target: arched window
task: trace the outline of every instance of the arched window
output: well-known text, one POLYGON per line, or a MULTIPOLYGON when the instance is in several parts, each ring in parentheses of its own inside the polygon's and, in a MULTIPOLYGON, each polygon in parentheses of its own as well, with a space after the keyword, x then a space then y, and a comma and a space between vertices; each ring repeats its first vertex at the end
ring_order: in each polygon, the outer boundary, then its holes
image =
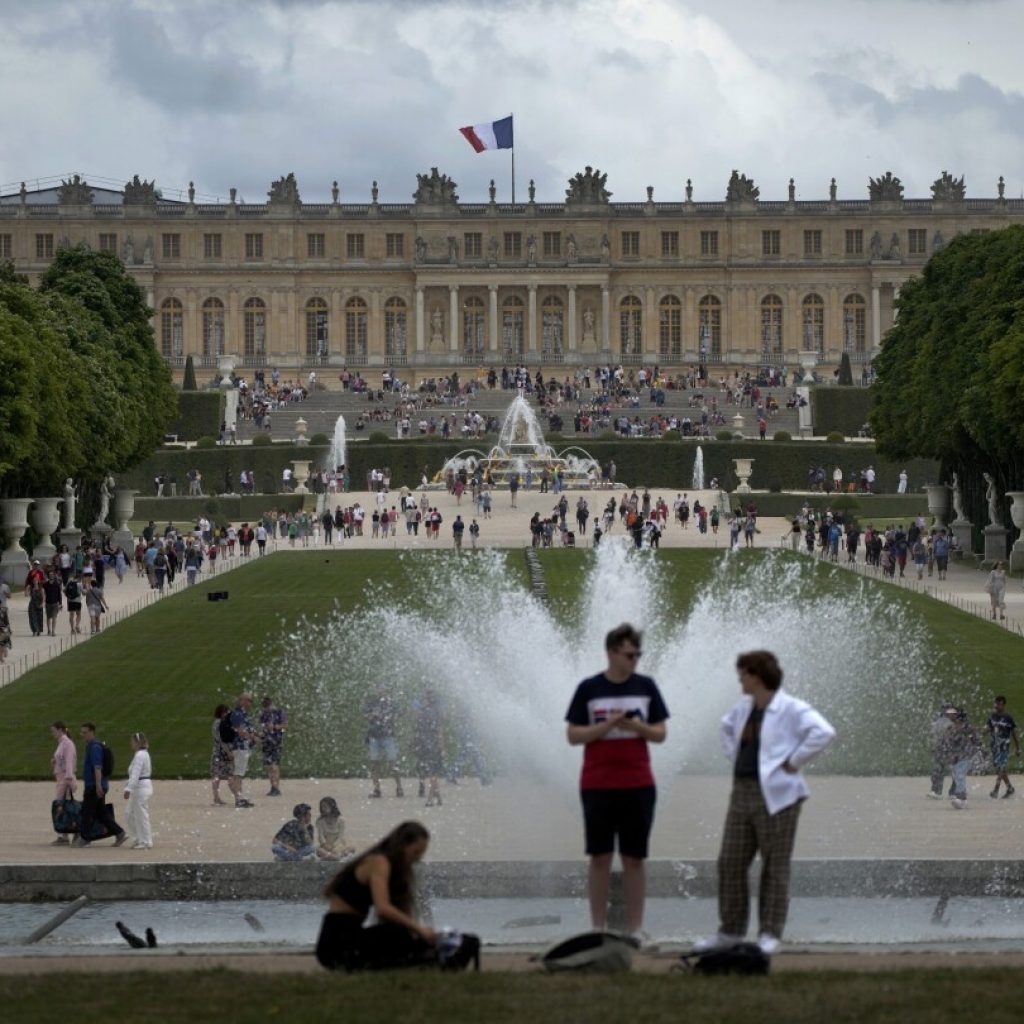
POLYGON ((465 301, 463 307, 463 351, 465 355, 481 356, 486 348, 487 329, 484 303, 481 299, 475 296, 468 296, 465 301))
POLYGON ((630 295, 623 299, 620 304, 620 351, 623 356, 634 355, 640 355, 642 348, 642 304, 637 297, 630 295))
POLYGON ((681 304, 679 299, 672 295, 666 295, 659 304, 659 355, 664 358, 679 358, 681 354, 681 304))
POLYGON ((207 357, 218 357, 224 354, 225 324, 225 314, 223 302, 217 298, 209 298, 203 302, 202 311, 202 356, 207 357))
POLYGON ((802 343, 804 351, 811 352, 824 353, 824 302, 820 295, 813 293, 804 297, 802 304, 802 343))
POLYGON ((307 359, 318 360, 326 360, 329 349, 329 326, 328 307, 326 301, 318 297, 313 297, 306 303, 305 312, 305 325, 306 353, 307 359))
POLYGON ((368 320, 368 308, 366 303, 362 298, 354 297, 347 300, 345 307, 345 356, 348 361, 363 362, 367 359, 368 320))
POLYGON ((266 327, 267 323, 266 306, 262 299, 254 297, 245 301, 243 308, 244 326, 244 356, 251 357, 264 355, 266 351, 266 327))
POLYGON ((866 302, 862 295, 853 292, 845 298, 843 306, 843 347, 846 352, 852 354, 863 354, 866 349, 866 302))
POLYGON ((563 355, 564 323, 563 304, 558 296, 549 296, 542 301, 542 349, 544 357, 559 356, 563 355))
POLYGON ((762 299, 761 306, 761 334, 762 356, 767 362, 772 362, 771 357, 782 353, 783 306, 781 298, 774 294, 769 294, 762 299))
POLYGON ((161 304, 161 352, 163 356, 168 358, 181 356, 183 352, 183 309, 181 301, 175 298, 168 298, 161 304))
POLYGON ((698 306, 698 336, 700 359, 702 364, 708 361, 719 362, 721 358, 721 302, 716 296, 708 294, 702 297, 698 306))
POLYGON ((525 320, 524 305, 521 299, 514 295, 507 295, 504 300, 502 312, 502 342, 503 358, 509 360, 521 356, 524 351, 524 326, 525 320))
POLYGON ((385 302, 385 352, 387 357, 405 357, 407 353, 407 309, 406 304, 400 297, 392 297, 385 302))

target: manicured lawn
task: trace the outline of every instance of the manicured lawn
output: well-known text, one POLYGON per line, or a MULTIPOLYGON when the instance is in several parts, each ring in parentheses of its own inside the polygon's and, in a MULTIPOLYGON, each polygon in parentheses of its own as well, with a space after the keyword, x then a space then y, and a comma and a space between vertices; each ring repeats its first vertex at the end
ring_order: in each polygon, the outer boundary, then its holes
POLYGON ((819 1024, 823 1021, 881 1024, 939 1024, 977 1019, 981 1006, 986 1024, 1008 1024, 1020 1018, 1013 993, 1024 980, 1024 970, 990 968, 905 970, 888 973, 786 972, 763 978, 702 978, 689 975, 614 975, 487 973, 453 976, 427 972, 383 973, 349 976, 239 973, 220 970, 120 974, 15 976, 0 978, 0 998, 9 1024, 61 1024, 68 1019, 69 1003, 54 993, 89 993, 72 1001, 75 1024, 98 1024, 131 1015, 131 1007, 143 1007, 148 1021, 189 1024, 223 1014, 225 1002, 231 1004, 230 1019, 237 1024, 263 1024, 266 1020, 367 1022, 400 1021, 413 1024, 456 1021, 518 1024, 522 1021, 597 1024, 685 1020, 691 1024, 718 1024, 723 1021, 819 1024))

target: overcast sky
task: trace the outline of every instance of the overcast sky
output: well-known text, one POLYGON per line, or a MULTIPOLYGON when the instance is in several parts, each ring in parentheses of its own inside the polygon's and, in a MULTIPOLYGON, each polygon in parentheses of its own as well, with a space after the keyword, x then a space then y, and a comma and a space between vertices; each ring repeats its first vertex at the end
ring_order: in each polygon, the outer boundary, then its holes
POLYGON ((833 175, 841 198, 867 198, 867 179, 890 169, 902 178, 908 196, 925 196, 942 169, 966 177, 968 196, 991 196, 1002 173, 1010 196, 1024 195, 1024 0, 413 0, 0 0, 0 183, 7 194, 20 182, 77 171, 124 181, 137 172, 170 195, 193 179, 200 196, 225 197, 232 185, 247 202, 263 202, 271 179, 294 170, 304 201, 328 201, 331 181, 338 179, 343 201, 368 202, 371 179, 379 180, 381 202, 409 202, 417 173, 436 165, 456 180, 462 200, 485 201, 490 177, 495 177, 500 201, 509 199, 509 153, 474 153, 456 128, 515 114, 517 199, 525 201, 528 178, 536 178, 538 201, 561 201, 567 178, 589 163, 606 172, 614 201, 640 201, 651 184, 657 200, 680 200, 689 176, 696 200, 721 200, 732 167, 754 178, 764 199, 785 199, 788 177, 795 177, 798 198, 824 198, 833 175))

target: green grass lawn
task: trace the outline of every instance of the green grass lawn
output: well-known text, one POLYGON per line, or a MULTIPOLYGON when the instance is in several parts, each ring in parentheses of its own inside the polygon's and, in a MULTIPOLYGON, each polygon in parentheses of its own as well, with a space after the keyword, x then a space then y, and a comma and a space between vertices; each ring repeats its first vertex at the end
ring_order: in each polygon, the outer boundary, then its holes
MULTIPOLYGON (((284 695, 293 723, 285 769, 294 774, 361 771, 363 723, 358 710, 369 679, 394 677, 412 663, 423 636, 397 635, 374 652, 369 664, 322 663, 315 637, 307 643, 300 619, 322 624, 336 608, 342 612, 333 629, 367 629, 366 610, 390 605, 400 596, 422 611, 421 631, 429 626, 436 602, 458 608, 460 575, 449 570, 478 564, 447 551, 417 554, 376 551, 279 553, 171 596, 0 690, 0 778, 46 778, 52 744, 47 727, 58 716, 73 725, 93 719, 117 753, 119 773, 128 766, 127 736, 138 728, 150 734, 158 777, 205 777, 208 770, 210 723, 215 704, 232 701, 246 682, 258 691, 284 695), (338 704, 330 721, 321 720, 302 699, 302 672, 312 665, 332 686, 319 708, 338 704), (279 658, 303 655, 286 688, 279 658), (329 758, 310 738, 329 733, 329 758), (228 590, 228 601, 208 602, 209 590, 228 590)), ((877 747, 832 759, 822 770, 913 773, 924 766, 927 717, 943 698, 965 699, 975 720, 984 715, 994 689, 1006 692, 1012 709, 1024 705, 1024 683, 1017 672, 1024 650, 1024 640, 941 603, 783 553, 752 552, 727 560, 718 552, 674 549, 655 555, 663 579, 658 598, 666 620, 684 624, 709 587, 724 593, 749 583, 764 588, 763 605, 781 617, 796 603, 813 610, 808 622, 821 626, 821 644, 838 644, 846 625, 829 619, 830 610, 848 598, 877 618, 868 640, 884 658, 904 651, 906 628, 922 629, 930 638, 921 656, 927 670, 909 708, 899 681, 871 701, 879 727, 877 747)), ((585 603, 590 550, 541 551, 553 615, 567 627, 574 625, 585 603)), ((734 621, 726 609, 707 637, 708 648, 728 662, 736 653, 727 642, 734 621)), ((493 555, 503 561, 512 592, 527 588, 526 563, 521 551, 493 555)), ((876 727, 856 716, 835 721, 842 735, 876 727)), ((856 664, 860 652, 848 650, 836 656, 856 664)))
POLYGON ((1008 1024, 1020 1018, 1012 993, 1024 980, 1022 968, 900 970, 889 973, 788 972, 762 978, 703 978, 690 975, 614 975, 487 973, 452 976, 429 972, 383 973, 347 976, 242 973, 219 970, 83 975, 19 975, 0 978, 0 998, 9 1024, 63 1024, 72 1009, 76 1024, 97 1024, 138 1012, 150 1021, 187 1024, 228 1014, 235 1024, 264 1024, 266 1020, 367 1022, 400 1021, 404 1024, 459 1021, 498 1024, 527 1021, 567 1024, 616 1024, 685 1020, 690 1024, 719 1024, 724 1020, 755 1024, 819 1024, 823 1021, 881 1024, 939 1024, 977 1019, 982 1006, 985 1024, 1008 1024), (54 993, 75 993, 72 1003, 54 993))

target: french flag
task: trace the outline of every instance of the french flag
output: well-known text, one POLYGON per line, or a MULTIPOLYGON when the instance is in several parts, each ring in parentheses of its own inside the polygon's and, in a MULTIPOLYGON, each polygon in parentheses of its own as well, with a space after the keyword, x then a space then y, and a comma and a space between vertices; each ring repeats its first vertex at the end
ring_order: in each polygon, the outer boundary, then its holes
POLYGON ((476 152, 497 149, 513 149, 513 115, 507 117, 493 122, 463 127, 459 130, 476 152))

